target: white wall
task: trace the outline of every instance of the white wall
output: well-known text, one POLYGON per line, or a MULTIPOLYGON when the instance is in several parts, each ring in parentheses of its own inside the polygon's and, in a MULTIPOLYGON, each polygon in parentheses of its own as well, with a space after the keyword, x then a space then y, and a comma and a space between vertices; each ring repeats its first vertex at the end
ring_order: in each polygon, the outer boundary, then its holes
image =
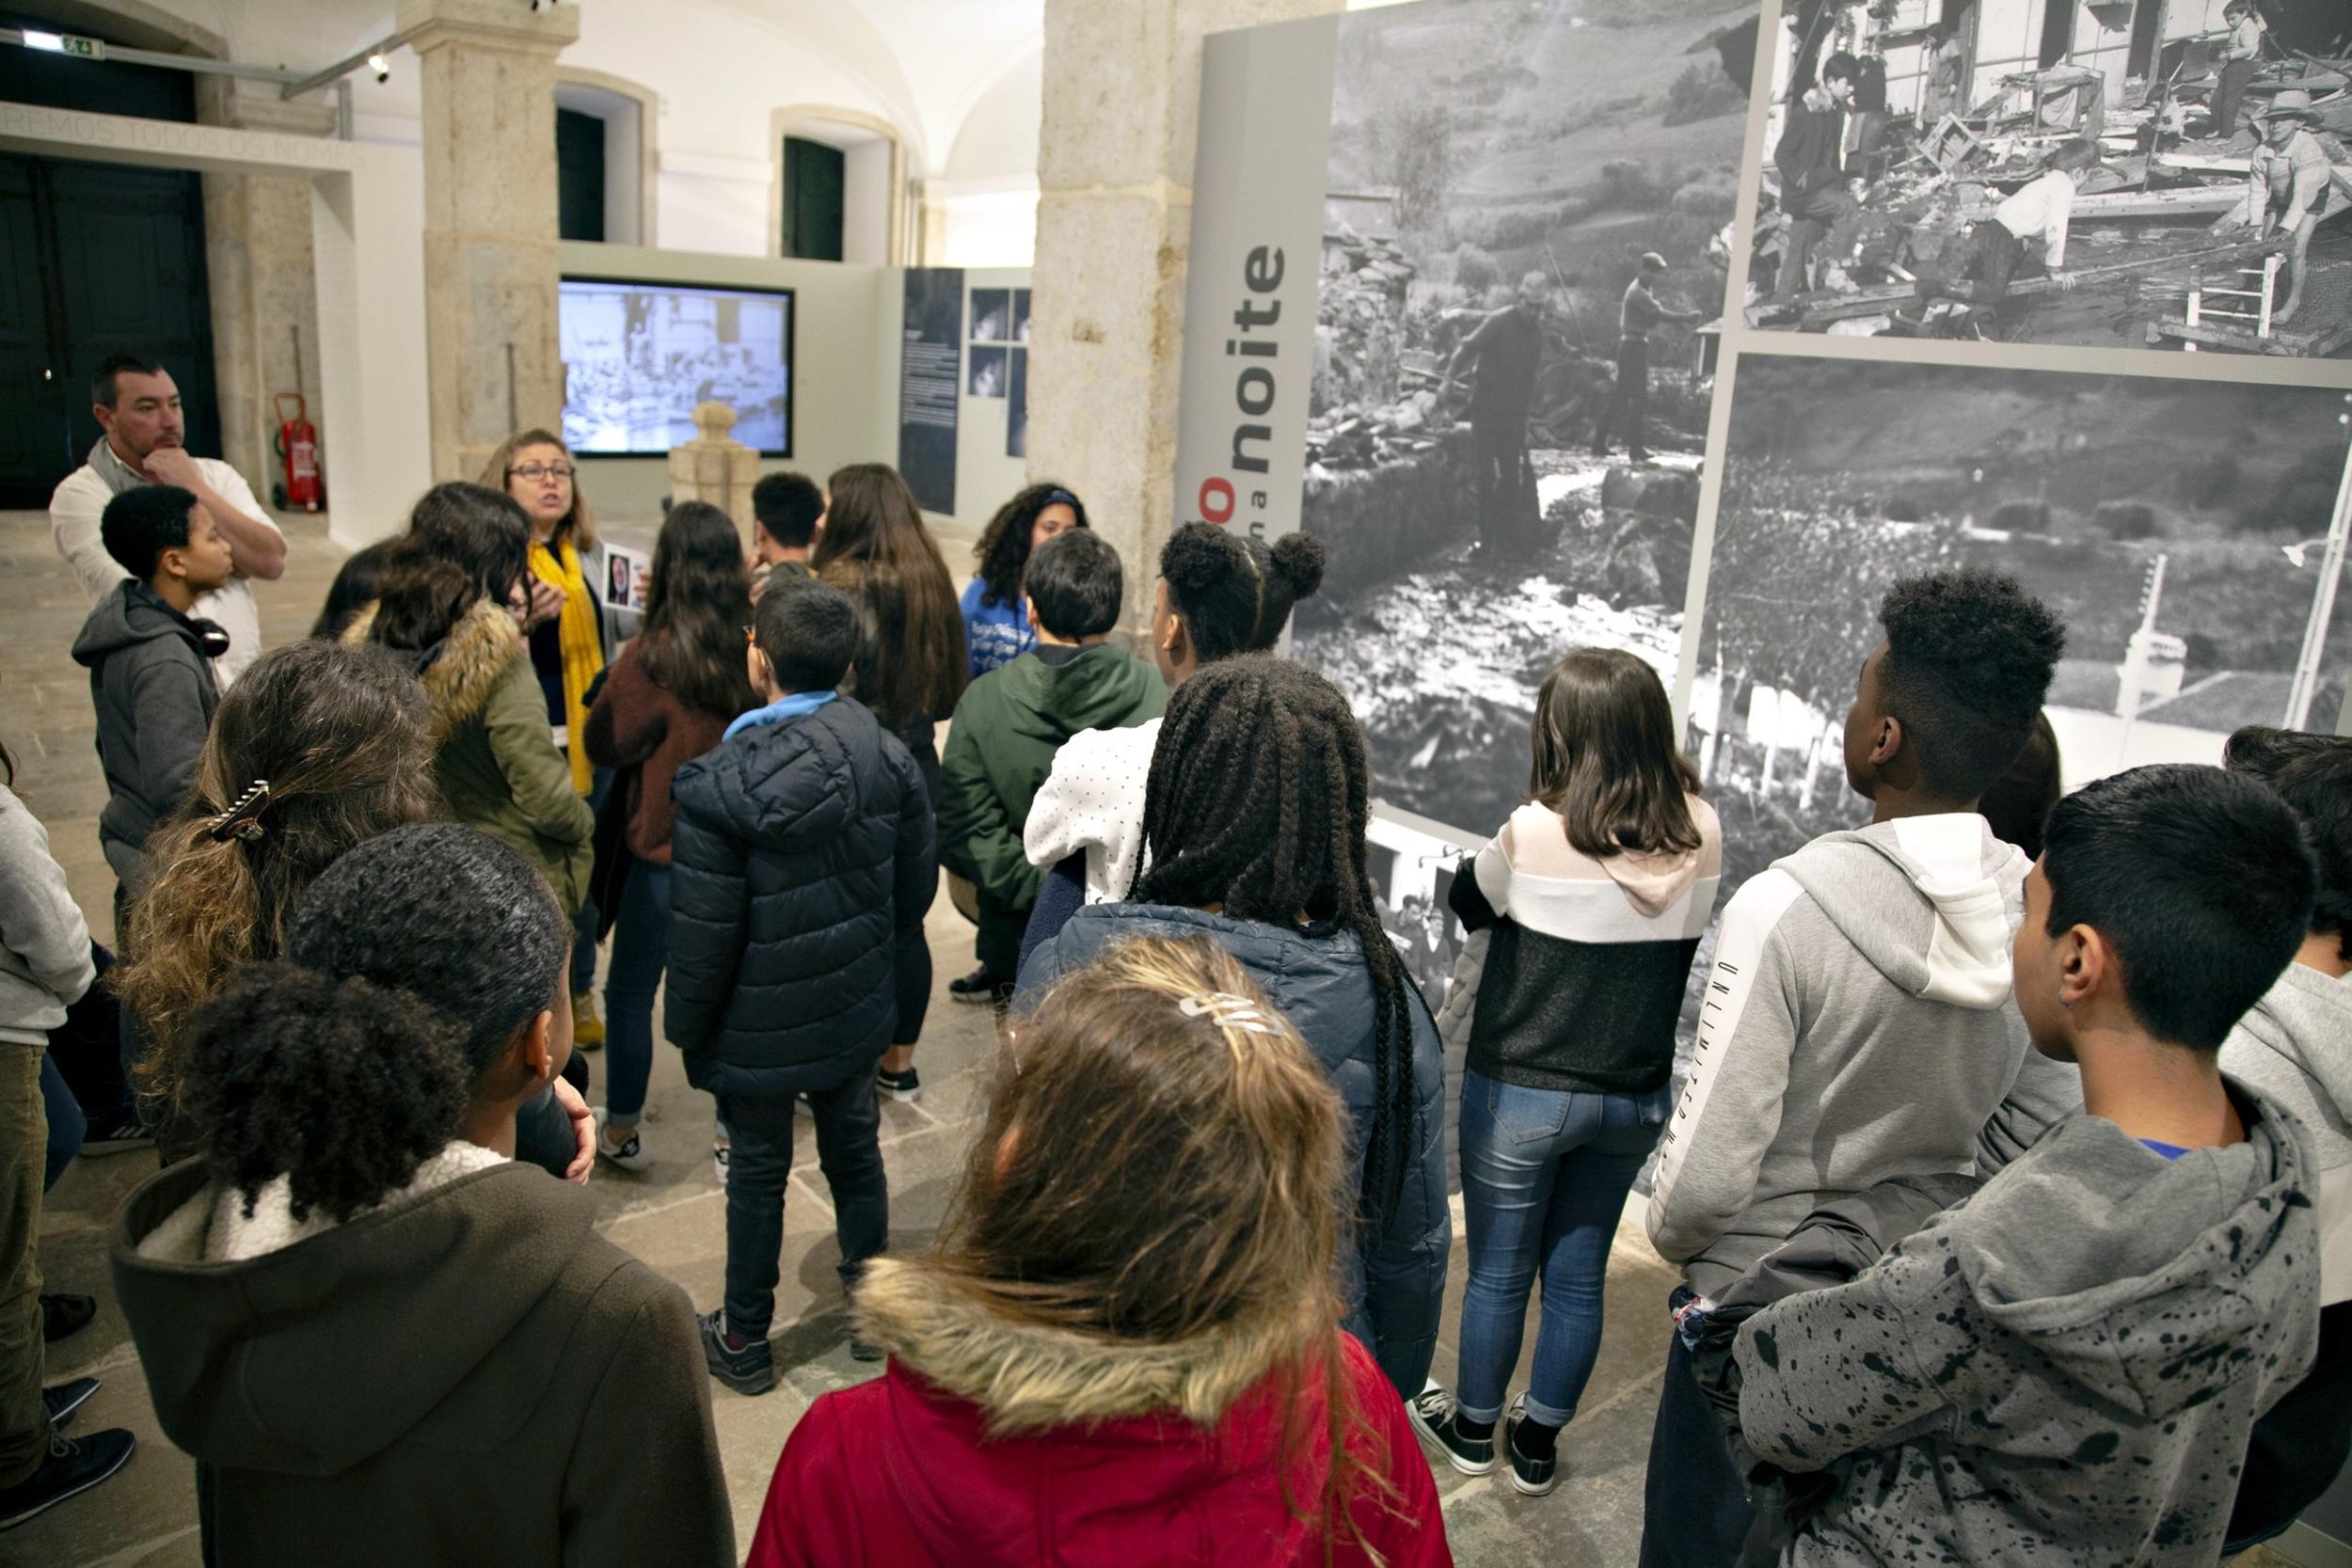
POLYGON ((891 188, 892 145, 885 139, 876 137, 850 147, 845 153, 844 180, 843 260, 878 265, 892 261, 889 246, 890 217, 894 195, 891 188))

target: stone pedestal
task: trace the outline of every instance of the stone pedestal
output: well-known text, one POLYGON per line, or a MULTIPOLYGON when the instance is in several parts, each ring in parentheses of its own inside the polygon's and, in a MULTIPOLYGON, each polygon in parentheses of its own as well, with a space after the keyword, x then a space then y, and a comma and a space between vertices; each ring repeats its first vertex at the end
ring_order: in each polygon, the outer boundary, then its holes
POLYGON ((436 479, 475 479, 496 447, 519 428, 559 428, 564 398, 558 335, 558 198, 554 126, 555 57, 579 37, 579 8, 555 5, 534 12, 517 0, 401 0, 397 24, 410 30, 421 73, 425 192, 425 266, 431 369, 432 438, 436 479))
MULTIPOLYGON (((304 177, 208 173, 202 177, 207 263, 223 458, 242 474, 265 504, 283 467, 271 444, 277 425, 272 394, 299 390, 308 401, 310 420, 323 428, 316 277, 312 249, 310 182, 304 177), (297 376, 295 336, 301 343, 297 376)), ((332 136, 336 119, 332 100, 319 95, 286 102, 274 84, 216 76, 198 76, 199 121, 231 128, 323 137, 332 136)), ((329 455, 321 440, 322 467, 329 455)))
POLYGON ((723 509, 734 521, 748 550, 753 523, 752 490, 758 478, 759 453, 733 437, 730 433, 737 420, 736 409, 724 402, 711 401, 696 404, 691 415, 698 432, 695 438, 671 450, 668 461, 671 505, 696 499, 723 509))
POLYGON ((1029 476, 1064 481, 1086 499, 1091 523, 1120 550, 1129 583, 1126 623, 1138 628, 1149 612, 1159 550, 1171 527, 1180 365, 1202 37, 1210 32, 1341 10, 1343 0, 1046 0, 1043 103, 1031 341, 1029 476))

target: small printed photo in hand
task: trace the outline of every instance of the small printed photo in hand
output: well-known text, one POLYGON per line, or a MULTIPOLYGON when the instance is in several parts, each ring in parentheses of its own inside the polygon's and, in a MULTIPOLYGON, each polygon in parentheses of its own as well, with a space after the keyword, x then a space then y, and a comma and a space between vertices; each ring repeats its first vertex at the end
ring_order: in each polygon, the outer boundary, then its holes
POLYGON ((1029 341, 1031 325, 1031 291, 1025 289, 1011 291, 1011 340, 1024 344, 1029 341))
POLYGON ((650 560, 644 554, 621 546, 607 544, 607 574, 604 585, 605 601, 611 608, 643 612, 645 608, 644 595, 638 589, 649 573, 650 560))
POLYGON ((1011 309, 1009 291, 1003 289, 975 289, 972 293, 972 309, 970 340, 975 342, 1004 342, 1009 341, 1011 334, 1011 309))
POLYGON ((2001 4, 1927 6, 1789 6, 1775 62, 1744 318, 1754 327, 1837 335, 2005 341, 2317 357, 2352 354, 2352 117, 2342 90, 2348 61, 2342 0, 2046 8, 2001 4))
POLYGON ((1000 346, 976 346, 970 348, 967 388, 967 395, 977 398, 1004 398, 1008 391, 1008 350, 1000 346))

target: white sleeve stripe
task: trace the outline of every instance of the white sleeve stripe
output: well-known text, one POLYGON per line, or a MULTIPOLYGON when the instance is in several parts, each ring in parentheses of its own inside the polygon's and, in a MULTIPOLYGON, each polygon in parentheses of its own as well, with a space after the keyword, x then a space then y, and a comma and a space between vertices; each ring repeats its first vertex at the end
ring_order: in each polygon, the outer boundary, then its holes
POLYGON ((1679 1101, 1662 1134, 1652 1207, 1662 1208, 1678 1176, 1693 1132, 1698 1126, 1752 991, 1763 946, 1781 917, 1804 891, 1795 879, 1778 868, 1771 868, 1747 880, 1724 909, 1714 961, 1701 1003, 1692 1071, 1679 1101))

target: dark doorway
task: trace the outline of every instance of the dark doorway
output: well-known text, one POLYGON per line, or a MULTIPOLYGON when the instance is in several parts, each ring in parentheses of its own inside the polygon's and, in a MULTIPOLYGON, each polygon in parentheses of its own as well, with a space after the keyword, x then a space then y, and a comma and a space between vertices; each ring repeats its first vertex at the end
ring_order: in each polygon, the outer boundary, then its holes
MULTIPOLYGON (((101 434, 90 412, 87 381, 98 361, 112 352, 137 352, 167 365, 184 397, 189 451, 207 456, 220 451, 200 182, 196 173, 0 154, 0 507, 45 507, 54 486, 82 462, 101 434)), ((175 71, 0 48, 0 99, 46 106, 183 121, 195 120, 194 77, 175 71)), ((37 13, 0 9, 0 25, 59 28, 37 13)))
POLYGON ((2074 46, 2076 7, 2071 0, 2063 2, 2045 6, 2038 63, 2044 70, 2062 63, 2074 46))
POLYGON ((2154 70, 2163 31, 2164 0, 2137 0, 2133 16, 2126 67, 2127 75, 2144 78, 2151 76, 2154 70))
POLYGON ((566 240, 601 242, 606 239, 606 213, 605 121, 596 116, 559 107, 556 112, 560 238, 566 240))
POLYGON ((842 261, 846 175, 846 157, 840 149, 798 137, 784 138, 784 178, 781 254, 787 258, 842 261))

